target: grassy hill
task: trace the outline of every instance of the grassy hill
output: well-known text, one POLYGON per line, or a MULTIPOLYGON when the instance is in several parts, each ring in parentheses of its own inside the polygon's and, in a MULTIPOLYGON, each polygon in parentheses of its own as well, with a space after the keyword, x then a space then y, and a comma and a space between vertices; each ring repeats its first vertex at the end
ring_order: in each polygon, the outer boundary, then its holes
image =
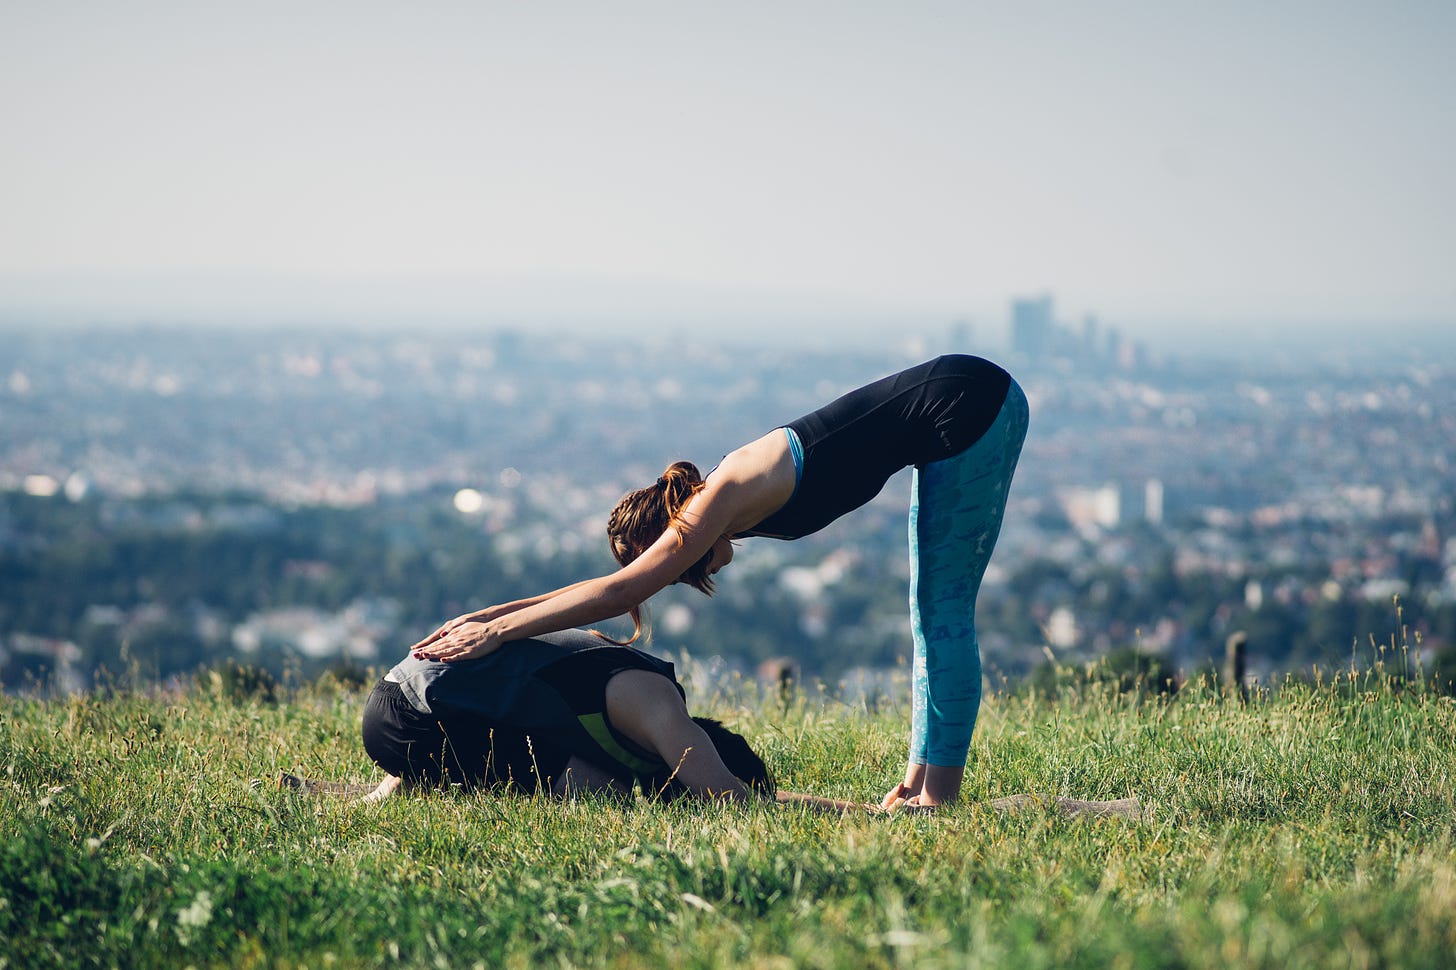
MULTIPOLYGON (((273 700, 236 678, 210 677, 181 692, 118 689, 62 700, 0 699, 0 966, 482 966, 1132 967, 1447 966, 1456 947, 1456 701, 1372 672, 1256 693, 1246 704, 1195 683, 1170 700, 1069 680, 1055 696, 1029 691, 991 694, 982 710, 964 804, 934 816, 822 816, 795 809, 437 794, 360 806, 249 783, 287 769, 323 779, 376 779, 356 735, 364 692, 327 684, 284 690, 273 700), (1151 821, 1070 819, 1046 809, 999 814, 984 803, 1014 793, 1110 799, 1134 794, 1152 809, 1151 821)), ((784 703, 743 689, 689 701, 742 729, 790 789, 875 801, 902 770, 907 710, 850 708, 811 693, 784 703)))

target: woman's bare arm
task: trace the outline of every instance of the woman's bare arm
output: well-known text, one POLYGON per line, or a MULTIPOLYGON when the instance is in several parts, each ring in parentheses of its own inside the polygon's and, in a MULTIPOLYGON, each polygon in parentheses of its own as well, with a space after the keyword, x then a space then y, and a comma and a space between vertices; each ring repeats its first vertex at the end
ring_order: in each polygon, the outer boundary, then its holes
POLYGON ((710 548, 717 537, 688 536, 670 528, 643 556, 617 572, 569 586, 553 595, 537 598, 531 605, 485 620, 465 620, 413 649, 417 657, 445 661, 462 660, 487 655, 505 643, 583 626, 624 615, 673 582, 710 548))
MULTIPOLYGON (((585 581, 532 600, 529 605, 503 613, 491 607, 489 619, 468 619, 441 631, 414 647, 417 657, 448 661, 484 656, 506 642, 588 625, 623 615, 681 577, 721 537, 754 523, 759 509, 788 498, 781 470, 757 474, 772 454, 758 442, 731 455, 687 505, 675 526, 668 529, 632 563, 613 573, 585 581)), ((788 489, 792 490, 792 462, 790 458, 788 489)))
POLYGON ((470 622, 488 621, 549 600, 586 584, 592 580, 583 580, 550 592, 508 603, 495 605, 461 615, 449 621, 410 648, 411 652, 423 648, 445 636, 458 627, 470 622))
MULTIPOLYGON (((710 800, 756 801, 757 797, 727 768, 709 738, 690 717, 685 703, 674 685, 665 677, 648 671, 631 670, 616 674, 606 686, 607 713, 613 727, 638 744, 656 752, 668 766, 677 768, 674 777, 698 797, 710 800)), ((880 814, 883 810, 876 806, 792 792, 778 792, 775 799, 779 804, 803 807, 817 812, 840 815, 860 811, 880 814)))
POLYGON ((756 801, 757 797, 724 764, 716 748, 701 727, 691 719, 682 697, 673 683, 663 675, 643 670, 626 670, 608 680, 605 692, 608 718, 614 727, 633 742, 656 753, 674 772, 674 778, 695 795, 706 800, 756 801))
POLYGON ((588 625, 623 615, 681 577, 721 537, 746 530, 783 504, 793 492, 795 473, 793 460, 782 433, 770 433, 730 453, 708 478, 703 489, 689 501, 674 525, 632 563, 613 573, 568 586, 548 594, 466 615, 440 629, 413 648, 417 656, 444 661, 485 656, 506 642, 588 625))

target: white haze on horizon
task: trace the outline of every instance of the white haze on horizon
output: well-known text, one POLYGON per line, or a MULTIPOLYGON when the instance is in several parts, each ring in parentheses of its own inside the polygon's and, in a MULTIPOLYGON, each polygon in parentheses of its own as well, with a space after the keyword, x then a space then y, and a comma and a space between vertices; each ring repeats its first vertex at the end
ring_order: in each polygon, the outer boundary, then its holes
POLYGON ((968 321, 973 333, 1003 341, 1009 300, 1049 292, 1069 325, 1089 314, 1145 341, 1173 346, 1278 338, 1316 345, 1340 335, 1423 340, 1456 330, 1456 125, 1456 4, 1328 2, 1170 4, 1139 0, 1085 6, 1074 2, 738 5, 718 8, 659 3, 520 5, 267 2, 235 8, 143 0, 116 6, 6 5, 0 12, 0 213, 0 322, 516 326, 539 330, 859 335, 868 340, 968 321))

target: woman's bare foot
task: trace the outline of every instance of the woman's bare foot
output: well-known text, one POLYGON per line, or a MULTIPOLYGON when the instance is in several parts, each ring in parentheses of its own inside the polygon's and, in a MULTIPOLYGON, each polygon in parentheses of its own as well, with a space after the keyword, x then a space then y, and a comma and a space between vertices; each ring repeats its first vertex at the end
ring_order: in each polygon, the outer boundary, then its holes
POLYGON ((402 783, 402 779, 395 776, 388 776, 370 793, 361 797, 360 801, 368 803, 379 802, 392 795, 398 790, 402 783))

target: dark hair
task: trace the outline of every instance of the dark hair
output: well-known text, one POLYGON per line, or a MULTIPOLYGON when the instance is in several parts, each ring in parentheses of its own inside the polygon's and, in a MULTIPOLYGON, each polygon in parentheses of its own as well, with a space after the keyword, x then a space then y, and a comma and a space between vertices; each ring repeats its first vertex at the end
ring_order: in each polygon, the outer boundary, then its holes
MULTIPOLYGON (((769 769, 743 736, 714 719, 703 717, 691 718, 707 735, 727 768, 754 793, 771 798, 776 794, 776 783, 769 769)), ((669 766, 652 778, 652 791, 648 793, 669 802, 688 790, 672 776, 676 766, 669 766)))
MULTIPOLYGON (((629 565, 676 523, 691 498, 704 488, 704 481, 698 469, 691 461, 675 461, 653 484, 627 493, 610 513, 606 529, 612 553, 621 566, 629 565)), ((707 595, 712 595, 714 584, 709 572, 712 554, 711 550, 681 574, 680 580, 707 595)), ((628 610, 635 627, 629 640, 617 641, 598 633, 604 639, 624 645, 637 641, 643 627, 641 610, 639 606, 628 610)))

